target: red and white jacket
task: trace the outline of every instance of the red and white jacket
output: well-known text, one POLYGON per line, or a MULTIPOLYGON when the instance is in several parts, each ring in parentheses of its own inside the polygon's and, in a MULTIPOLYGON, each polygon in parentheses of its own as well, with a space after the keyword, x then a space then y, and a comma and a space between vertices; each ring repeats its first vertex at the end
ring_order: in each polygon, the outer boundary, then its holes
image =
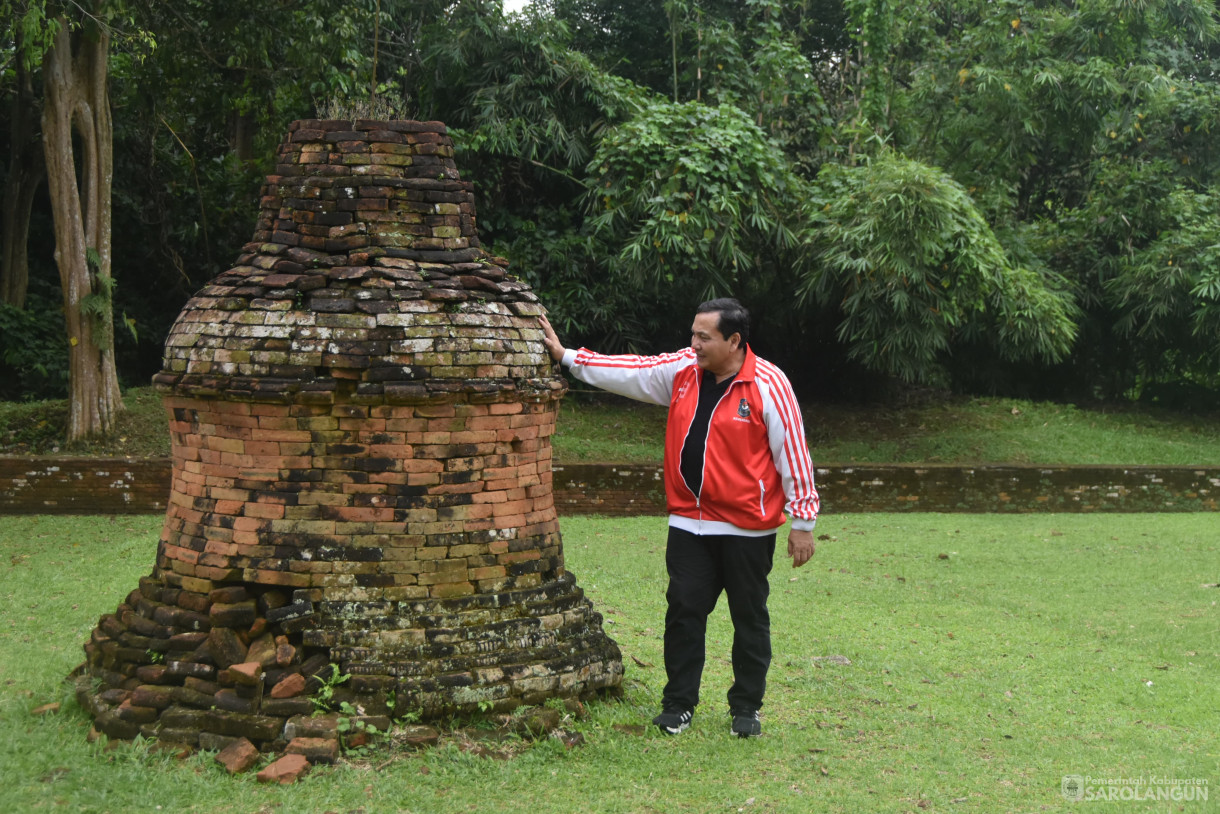
POLYGON ((714 410, 708 427, 701 494, 695 495, 680 474, 681 451, 697 407, 701 372, 692 349, 657 356, 603 355, 584 349, 566 351, 562 361, 576 378, 600 388, 641 401, 668 406, 664 475, 670 524, 698 534, 767 535, 786 522, 785 511, 792 517, 794 529, 813 529, 820 505, 800 411, 787 377, 776 366, 760 358, 747 346, 745 362, 714 410))

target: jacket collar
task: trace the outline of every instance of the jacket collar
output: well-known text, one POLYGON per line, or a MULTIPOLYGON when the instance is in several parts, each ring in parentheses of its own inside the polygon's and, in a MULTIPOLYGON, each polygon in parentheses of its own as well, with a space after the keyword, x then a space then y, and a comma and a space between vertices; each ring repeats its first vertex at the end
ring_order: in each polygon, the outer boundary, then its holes
POLYGON ((736 378, 745 381, 753 381, 755 377, 756 357, 748 343, 745 350, 746 354, 742 367, 739 371, 736 378))
MULTIPOLYGON (((755 380, 756 358, 751 348, 747 344, 746 351, 746 355, 742 366, 733 378, 733 382, 742 381, 751 381, 755 380)), ((706 371, 699 370, 699 375, 702 376, 706 371)), ((697 364, 691 365, 698 370, 697 364)))

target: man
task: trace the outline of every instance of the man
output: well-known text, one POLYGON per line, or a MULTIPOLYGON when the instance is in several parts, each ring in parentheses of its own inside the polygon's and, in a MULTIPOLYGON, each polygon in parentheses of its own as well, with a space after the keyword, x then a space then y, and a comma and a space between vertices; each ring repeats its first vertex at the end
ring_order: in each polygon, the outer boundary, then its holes
POLYGON ((540 317, 547 352, 583 382, 635 399, 668 406, 664 472, 669 519, 666 563, 669 580, 663 656, 667 674, 661 713, 652 721, 666 734, 679 734, 689 726, 697 703, 705 655, 706 621, 722 591, 726 593, 734 629, 732 652, 734 682, 728 693, 732 733, 744 738, 761 734, 759 717, 771 655, 768 584, 778 529, 785 522, 785 511, 793 517, 787 550, 797 568, 814 554, 813 530, 819 506, 800 410, 787 379, 777 367, 755 356, 749 345, 749 313, 737 300, 724 298, 701 303, 692 322, 690 348, 659 356, 610 356, 564 348, 546 317, 540 317))

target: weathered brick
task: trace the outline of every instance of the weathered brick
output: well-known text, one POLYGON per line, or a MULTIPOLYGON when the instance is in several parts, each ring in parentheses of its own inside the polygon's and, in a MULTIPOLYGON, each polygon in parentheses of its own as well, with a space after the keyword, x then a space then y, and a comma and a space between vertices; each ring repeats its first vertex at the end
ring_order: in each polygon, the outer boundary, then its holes
POLYGON ((231 774, 243 773, 257 764, 260 758, 259 750, 246 738, 238 738, 231 743, 218 753, 215 759, 231 774))

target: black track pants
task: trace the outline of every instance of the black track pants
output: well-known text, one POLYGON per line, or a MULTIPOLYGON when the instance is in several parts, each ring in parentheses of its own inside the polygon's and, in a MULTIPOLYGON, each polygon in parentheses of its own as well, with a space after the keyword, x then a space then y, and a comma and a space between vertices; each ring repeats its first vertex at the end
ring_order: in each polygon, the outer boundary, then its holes
POLYGON ((767 602, 769 591, 768 575, 771 569, 777 535, 746 537, 731 535, 697 535, 674 527, 669 528, 666 558, 669 581, 664 639, 664 657, 668 681, 663 693, 663 704, 667 708, 694 709, 698 703, 701 678, 704 665, 706 622, 722 591, 726 594, 734 630, 732 653, 734 682, 727 695, 732 710, 756 710, 761 708, 771 656, 770 623, 767 602))

